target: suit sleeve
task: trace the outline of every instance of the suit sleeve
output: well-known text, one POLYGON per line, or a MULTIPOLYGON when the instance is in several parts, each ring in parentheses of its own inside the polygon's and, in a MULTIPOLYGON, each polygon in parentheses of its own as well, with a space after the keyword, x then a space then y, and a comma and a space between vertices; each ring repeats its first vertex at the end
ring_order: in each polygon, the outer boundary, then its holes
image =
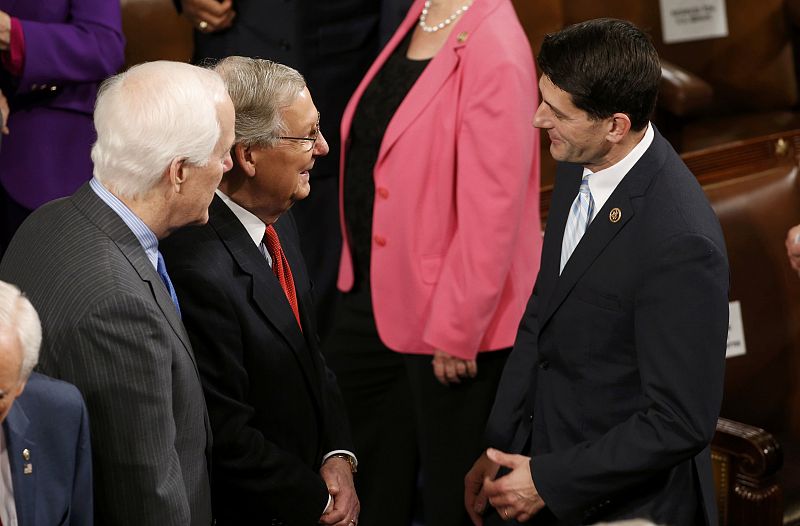
POLYGON ((244 363, 242 333, 232 298, 213 280, 193 269, 170 267, 171 276, 181 301, 184 321, 190 336, 200 371, 214 435, 214 469, 215 483, 223 481, 227 488, 236 488, 239 494, 248 496, 282 517, 291 517, 300 524, 316 524, 324 511, 328 497, 327 487, 322 478, 294 454, 287 452, 269 440, 251 424, 255 411, 248 399, 249 386, 260 379, 250 377, 244 363))
POLYGON ((132 295, 118 294, 98 303, 87 313, 73 330, 65 332, 64 348, 71 349, 70 360, 59 360, 59 373, 77 386, 84 395, 91 417, 90 426, 93 439, 94 483, 97 521, 120 526, 136 526, 191 523, 191 513, 176 449, 176 426, 173 413, 171 353, 163 350, 174 344, 175 335, 163 319, 163 314, 151 303, 132 295), (108 320, 126 320, 114 323, 108 320))
POLYGON ((324 369, 325 399, 326 408, 325 413, 325 453, 337 450, 347 450, 357 455, 352 438, 348 419, 343 399, 335 374, 325 364, 324 357, 320 355, 324 369))
POLYGON ((712 439, 721 402, 728 317, 728 268, 724 251, 708 238, 699 234, 682 233, 660 242, 647 262, 643 262, 642 280, 636 292, 633 308, 635 346, 644 401, 643 409, 610 429, 598 438, 563 450, 532 457, 531 468, 534 482, 545 503, 559 517, 597 505, 599 496, 621 494, 647 481, 649 477, 690 459, 704 449, 712 439))
POLYGON ((90 440, 90 434, 88 412, 80 393, 76 389, 75 393, 79 407, 78 416, 80 420, 79 435, 76 443, 75 460, 75 473, 74 477, 70 518, 70 525, 77 526, 90 526, 94 523, 93 514, 92 454, 90 440))
POLYGON ((25 63, 19 82, 18 93, 28 92, 33 84, 51 84, 96 83, 115 73, 122 67, 124 60, 124 40, 121 27, 120 3, 106 0, 73 0, 70 4, 69 20, 58 23, 21 19, 25 41, 25 63))
POLYGON ((538 133, 530 123, 538 102, 533 61, 517 53, 491 62, 487 59, 471 64, 469 54, 464 57, 464 90, 459 105, 455 199, 457 203, 457 229, 445 254, 439 280, 433 294, 429 318, 423 332, 423 340, 433 347, 464 359, 474 359, 487 328, 498 306, 510 271, 513 253, 520 238, 522 220, 530 181, 539 168, 534 163, 538 145, 538 133))
POLYGON ((503 451, 508 451, 522 418, 527 417, 526 408, 527 395, 530 390, 535 389, 535 385, 530 385, 535 377, 531 374, 538 357, 538 321, 537 317, 538 299, 537 289, 535 287, 522 318, 512 352, 505 365, 489 418, 487 422, 486 435, 487 444, 503 451))

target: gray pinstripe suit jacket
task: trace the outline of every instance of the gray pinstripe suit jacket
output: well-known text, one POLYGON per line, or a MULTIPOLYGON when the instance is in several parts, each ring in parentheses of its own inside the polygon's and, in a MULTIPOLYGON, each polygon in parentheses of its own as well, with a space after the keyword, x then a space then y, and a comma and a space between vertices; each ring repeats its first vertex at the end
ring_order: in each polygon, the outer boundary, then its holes
POLYGON ((40 369, 47 374, 71 382, 81 390, 89 410, 94 467, 95 523, 107 525, 208 526, 211 522, 210 494, 207 457, 212 441, 199 377, 187 334, 163 284, 134 235, 123 222, 86 184, 70 197, 52 202, 35 211, 17 232, 0 264, 0 279, 17 284, 31 300, 42 320, 45 338, 41 352, 40 369))

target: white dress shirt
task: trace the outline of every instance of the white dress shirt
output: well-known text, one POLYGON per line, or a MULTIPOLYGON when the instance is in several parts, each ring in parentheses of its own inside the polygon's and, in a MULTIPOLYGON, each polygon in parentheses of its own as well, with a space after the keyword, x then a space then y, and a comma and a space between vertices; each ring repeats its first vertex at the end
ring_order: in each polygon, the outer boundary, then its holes
POLYGON ((624 158, 613 165, 597 172, 584 168, 583 175, 593 174, 588 180, 589 187, 594 203, 594 207, 591 222, 604 205, 623 178, 639 160, 650 146, 654 138, 654 132, 651 124, 648 122, 646 131, 643 137, 640 141, 624 158))

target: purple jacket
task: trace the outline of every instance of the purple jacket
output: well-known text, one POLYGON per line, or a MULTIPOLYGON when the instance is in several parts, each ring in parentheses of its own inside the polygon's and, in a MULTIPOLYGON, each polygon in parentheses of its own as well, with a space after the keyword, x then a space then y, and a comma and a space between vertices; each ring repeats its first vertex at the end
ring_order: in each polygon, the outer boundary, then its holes
POLYGON ((92 114, 99 82, 118 71, 124 63, 124 39, 121 28, 120 2, 115 0, 0 0, 0 9, 19 19, 23 29, 25 44, 25 60, 21 77, 13 79, 3 70, 1 86, 12 108, 8 123, 10 135, 3 137, 0 153, 0 181, 12 198, 27 208, 33 209, 50 200, 71 194, 93 174, 89 151, 95 139, 92 114))

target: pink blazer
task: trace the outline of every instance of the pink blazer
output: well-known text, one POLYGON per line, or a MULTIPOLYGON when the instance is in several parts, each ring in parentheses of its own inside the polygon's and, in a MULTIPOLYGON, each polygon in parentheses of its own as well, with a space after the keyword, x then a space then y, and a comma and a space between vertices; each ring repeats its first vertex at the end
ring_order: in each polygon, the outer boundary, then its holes
MULTIPOLYGON (((374 314, 380 339, 390 348, 402 353, 431 354, 436 348, 465 359, 473 359, 478 352, 511 347, 538 270, 542 239, 539 211, 539 132, 531 125, 538 102, 535 68, 530 46, 509 0, 477 0, 456 24, 448 40, 411 89, 388 125, 374 171, 375 195, 370 276, 374 314)), ((366 87, 417 20, 425 0, 416 0, 404 22, 367 72, 344 111, 341 135, 347 145, 353 114, 366 87)), ((354 280, 351 255, 345 228, 342 192, 346 151, 343 147, 340 163, 340 219, 344 239, 338 281, 339 290, 350 291, 354 280)))

